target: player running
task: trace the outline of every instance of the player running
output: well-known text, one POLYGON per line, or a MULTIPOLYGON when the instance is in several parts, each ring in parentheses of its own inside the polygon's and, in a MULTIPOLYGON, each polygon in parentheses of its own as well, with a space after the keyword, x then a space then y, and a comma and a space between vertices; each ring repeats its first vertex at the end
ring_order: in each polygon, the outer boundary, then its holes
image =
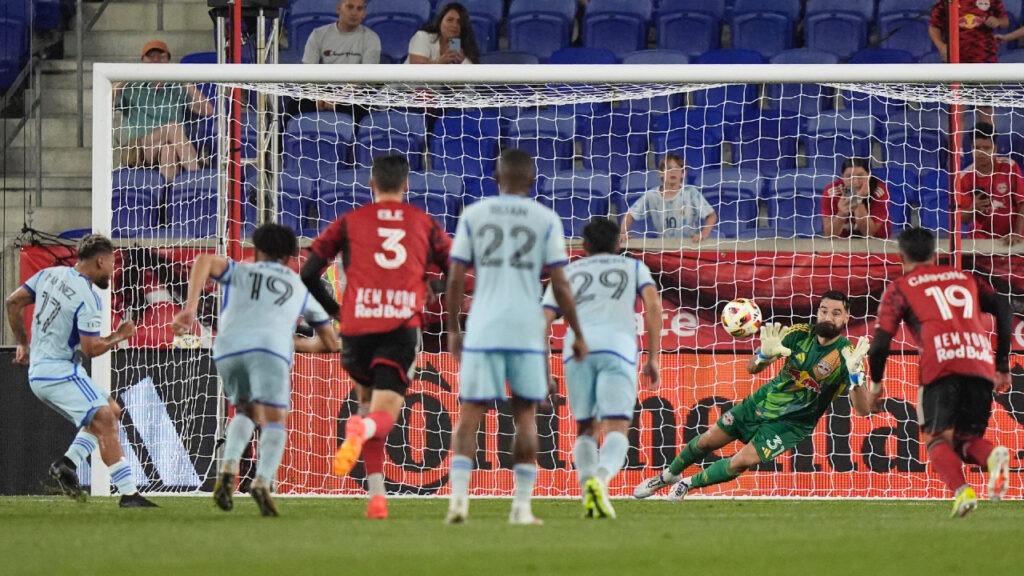
POLYGON ((313 243, 312 252, 302 270, 302 278, 311 292, 330 314, 340 319, 342 326, 342 365, 355 382, 361 413, 351 416, 346 424, 344 441, 336 453, 333 470, 339 476, 347 475, 362 454, 366 470, 370 499, 366 515, 370 518, 387 518, 387 511, 383 470, 385 441, 401 412, 418 353, 428 269, 433 265, 441 269, 446 267, 451 241, 439 223, 425 212, 403 201, 404 194, 408 189, 409 163, 401 155, 383 155, 373 159, 370 184, 376 201, 346 214, 334 221, 313 243), (340 307, 322 284, 320 278, 325 268, 340 252, 347 280, 340 307))
POLYGON ((752 466, 771 461, 809 436, 834 399, 850 386, 850 400, 856 415, 869 415, 877 395, 864 386, 863 363, 869 347, 869 338, 861 337, 855 348, 842 334, 850 319, 848 296, 832 289, 821 296, 815 324, 797 324, 787 330, 777 323, 763 325, 760 330, 761 345, 747 364, 749 374, 757 374, 782 357, 786 359, 776 376, 726 413, 704 433, 690 441, 675 458, 668 469, 634 487, 634 498, 645 498, 676 482, 669 495, 673 499, 683 499, 689 491, 733 480, 752 466), (737 439, 745 445, 732 457, 718 460, 696 475, 684 478, 680 475, 688 467, 737 439))
POLYGON ((295 350, 303 352, 338 351, 338 343, 328 316, 318 303, 311 300, 298 275, 287 267, 289 259, 297 254, 297 240, 292 229, 275 224, 264 224, 255 230, 252 239, 255 250, 255 263, 241 263, 213 254, 201 254, 192 267, 186 304, 171 323, 175 334, 187 334, 193 329, 200 298, 209 278, 224 286, 223 309, 213 350, 213 358, 227 396, 237 412, 228 424, 220 472, 212 494, 217 506, 226 511, 231 511, 239 462, 258 425, 260 429, 256 475, 250 493, 263 516, 279 516, 271 494, 287 440, 287 418, 290 405, 291 369, 295 350), (295 336, 296 323, 301 315, 315 329, 316 337, 309 339, 295 336))
POLYGON ((903 321, 914 334, 920 350, 920 385, 918 416, 921 433, 933 469, 955 495, 952 516, 963 517, 977 507, 977 495, 967 482, 961 462, 977 465, 988 471, 988 494, 991 501, 999 501, 1008 488, 1010 451, 1005 447, 995 445, 984 437, 991 414, 993 389, 1001 394, 1010 388, 1009 360, 1013 323, 1009 302, 989 285, 972 274, 952 267, 935 265, 935 237, 924 228, 906 228, 898 236, 904 275, 889 285, 882 297, 869 363, 873 383, 882 383, 891 341, 903 321), (992 314, 996 322, 997 346, 993 352, 988 324, 981 316, 981 312, 992 314))
POLYGON ((108 289, 114 269, 114 247, 109 239, 99 234, 90 234, 80 240, 77 252, 78 260, 74 267, 54 266, 37 272, 6 299, 8 320, 17 344, 15 363, 28 365, 29 383, 34 395, 80 429, 63 457, 50 464, 49 473, 67 496, 84 502, 86 495, 78 481, 77 468, 98 446, 102 461, 109 469, 111 481, 121 495, 119 506, 123 508, 157 507, 139 494, 119 441, 118 426, 120 407, 110 396, 95 385, 82 365, 83 357, 93 358, 104 354, 135 334, 134 322, 122 322, 111 335, 101 336, 102 308, 100 297, 91 286, 108 289), (34 302, 35 312, 32 320, 31 343, 25 329, 25 309, 34 302))
MULTIPOLYGON (((583 361, 575 361, 571 352, 574 333, 567 330, 565 338, 565 377, 570 409, 577 424, 577 436, 573 451, 573 459, 583 494, 585 517, 616 517, 608 493, 608 484, 624 465, 629 444, 627 436, 637 396, 637 347, 635 311, 637 297, 643 300, 649 356, 642 370, 649 381, 648 390, 655 391, 659 384, 659 358, 662 322, 662 308, 659 295, 648 267, 639 260, 618 255, 620 234, 617 226, 606 217, 594 217, 582 230, 585 257, 566 266, 565 273, 575 290, 574 298, 581 325, 588 337, 589 353, 583 361), (598 450, 599 435, 604 437, 598 450)), ((550 286, 543 299, 549 328, 560 312, 550 286)))

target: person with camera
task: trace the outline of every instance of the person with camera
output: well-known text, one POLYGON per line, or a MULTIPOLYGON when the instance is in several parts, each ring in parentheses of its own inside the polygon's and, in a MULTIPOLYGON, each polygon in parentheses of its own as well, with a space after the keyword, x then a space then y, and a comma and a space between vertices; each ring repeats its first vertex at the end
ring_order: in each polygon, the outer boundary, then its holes
POLYGON ((421 28, 410 40, 406 64, 470 64, 479 62, 479 51, 472 28, 469 13, 462 4, 451 2, 441 8, 434 19, 421 28))
POLYGON ((957 179, 957 203, 960 207, 961 223, 973 225, 972 238, 1000 239, 1009 244, 1020 242, 1024 236, 1024 180, 1020 169, 1011 158, 999 155, 993 139, 995 130, 990 123, 978 122, 974 128, 972 154, 973 164, 962 170, 957 179))
POLYGON ((870 174, 870 161, 866 158, 850 157, 843 161, 841 168, 841 178, 833 182, 824 190, 822 204, 823 235, 827 237, 842 238, 855 237, 888 238, 890 233, 890 224, 888 212, 889 193, 885 184, 878 178, 870 174))

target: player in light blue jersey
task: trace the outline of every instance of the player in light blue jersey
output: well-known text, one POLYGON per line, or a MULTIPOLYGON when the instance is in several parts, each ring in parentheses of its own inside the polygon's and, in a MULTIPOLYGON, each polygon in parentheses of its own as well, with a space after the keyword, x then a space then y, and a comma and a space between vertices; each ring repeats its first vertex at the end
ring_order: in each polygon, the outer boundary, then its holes
MULTIPOLYGON (((608 484, 624 465, 629 444, 627 436, 636 401, 638 352, 635 314, 637 296, 643 301, 649 355, 643 369, 652 392, 659 386, 659 358, 662 322, 662 307, 657 289, 647 266, 638 260, 619 255, 619 228, 606 217, 594 217, 582 230, 585 257, 568 265, 564 270, 574 291, 574 299, 581 326, 586 333, 590 353, 580 362, 570 353, 564 353, 565 377, 570 409, 577 423, 577 437, 573 452, 573 458, 584 499, 584 510, 587 517, 616 517, 608 495, 608 484), (599 430, 596 422, 600 422, 601 446, 598 450, 599 430)), ((549 287, 544 299, 548 329, 561 312, 549 287)), ((574 331, 566 331, 565 348, 572 347, 574 331)))
POLYGON ((193 328, 200 298, 209 277, 222 285, 223 301, 218 333, 213 348, 213 358, 226 393, 237 412, 228 424, 221 470, 214 488, 214 500, 222 510, 231 511, 239 461, 257 426, 260 431, 256 476, 250 491, 263 516, 278 516, 277 508, 270 496, 287 440, 287 417, 290 404, 290 372, 295 352, 338 352, 339 345, 328 315, 308 291, 298 274, 287 267, 288 260, 297 253, 297 239, 291 229, 275 224, 263 224, 254 233, 255 263, 240 263, 214 254, 203 254, 195 261, 190 279, 187 303, 172 323, 176 334, 186 334, 193 328), (308 339, 295 336, 295 328, 301 316, 314 328, 316 337, 308 339))
MULTIPOLYGON (((539 523, 532 514, 530 501, 537 472, 535 462, 537 448, 536 405, 548 396, 547 340, 542 302, 541 274, 547 269, 556 299, 570 325, 580 334, 569 284, 562 270, 567 261, 561 221, 553 211, 528 198, 534 183, 534 159, 519 149, 509 149, 502 153, 495 176, 501 195, 468 206, 461 216, 451 251, 446 300, 449 351, 460 363, 460 413, 453 439, 453 454, 450 465, 451 497, 447 523, 462 523, 467 519, 469 486, 477 444, 477 432, 491 401, 506 400, 506 382, 511 390, 516 432, 513 448, 515 494, 509 521, 518 525, 539 523), (473 299, 464 343, 458 321, 465 289, 466 274, 469 267, 475 268, 473 299)), ((574 354, 582 360, 588 348, 582 336, 573 343, 574 354)))
POLYGON ((17 343, 15 363, 28 365, 29 383, 36 396, 80 429, 63 457, 50 465, 49 472, 67 496, 84 501, 85 495, 78 482, 76 469, 98 446, 103 463, 109 467, 111 480, 121 495, 119 506, 126 508, 157 506, 139 494, 119 441, 118 426, 120 406, 94 384, 81 364, 83 357, 94 357, 104 354, 135 334, 134 322, 124 322, 110 335, 101 337, 102 307, 100 297, 91 286, 108 289, 114 269, 114 247, 110 240, 102 235, 91 234, 84 237, 78 245, 78 261, 74 267, 56 266, 39 271, 6 299, 8 319, 17 343), (32 324, 31 346, 25 327, 25 309, 34 302, 35 308, 32 324))

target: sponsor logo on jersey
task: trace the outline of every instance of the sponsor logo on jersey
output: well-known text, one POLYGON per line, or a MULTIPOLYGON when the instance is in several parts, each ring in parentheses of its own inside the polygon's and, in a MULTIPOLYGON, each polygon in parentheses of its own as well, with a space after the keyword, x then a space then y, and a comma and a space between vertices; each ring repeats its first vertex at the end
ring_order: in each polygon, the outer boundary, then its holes
POLYGON ((984 11, 988 11, 991 5, 989 0, 977 0, 976 5, 978 9, 984 11))

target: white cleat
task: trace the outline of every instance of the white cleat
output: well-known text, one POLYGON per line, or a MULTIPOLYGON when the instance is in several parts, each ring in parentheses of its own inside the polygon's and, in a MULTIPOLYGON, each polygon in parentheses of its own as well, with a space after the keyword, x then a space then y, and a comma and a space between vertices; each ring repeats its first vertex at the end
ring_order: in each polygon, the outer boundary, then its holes
POLYGON ((667 469, 658 475, 645 480, 634 488, 633 496, 637 499, 644 499, 649 497, 661 490, 671 485, 679 479, 677 478, 672 478, 670 473, 667 469))
POLYGON ((516 525, 542 525, 543 521, 533 516, 531 509, 529 505, 519 505, 513 504, 509 517, 509 523, 516 525))
POLYGON ((445 519, 445 523, 450 524, 464 524, 468 518, 468 499, 457 499, 453 498, 450 502, 449 509, 445 519))
POLYGON ((670 490, 667 500, 683 500, 687 494, 691 486, 687 481, 687 479, 682 479, 670 490))
POLYGON ((995 502, 1002 500, 1007 491, 1009 482, 1009 469, 1010 453, 1008 448, 1003 446, 996 446, 992 451, 987 460, 987 467, 989 476, 987 488, 990 501, 995 502))

